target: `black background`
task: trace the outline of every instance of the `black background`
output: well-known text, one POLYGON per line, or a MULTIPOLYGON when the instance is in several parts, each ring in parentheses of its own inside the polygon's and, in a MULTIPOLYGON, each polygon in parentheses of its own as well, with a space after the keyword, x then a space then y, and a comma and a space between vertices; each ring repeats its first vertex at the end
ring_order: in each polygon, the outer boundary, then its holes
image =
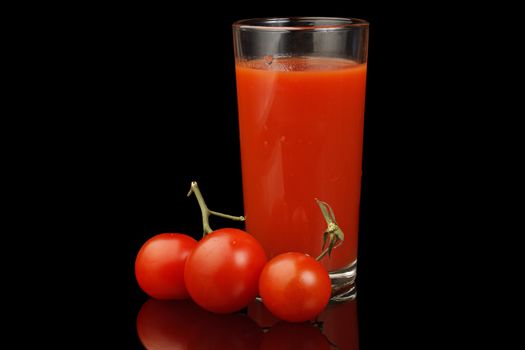
MULTIPOLYGON (((45 173, 35 185, 44 192, 36 197, 36 204, 52 211, 34 224, 57 229, 45 243, 59 246, 59 254, 47 254, 51 283, 61 286, 49 293, 65 308, 65 323, 74 318, 82 339, 108 343, 110 339, 129 348, 139 348, 134 331, 136 313, 146 298, 134 281, 133 268, 135 254, 146 239, 160 232, 185 232, 197 237, 201 234, 200 213, 195 199, 185 197, 191 181, 197 180, 211 209, 240 215, 243 211, 231 24, 237 19, 272 16, 328 16, 364 18, 370 22, 370 39, 366 105, 362 199, 359 244, 358 291, 361 349, 373 349, 386 344, 392 346, 425 345, 424 340, 443 341, 455 328, 436 324, 434 319, 450 308, 443 296, 460 291, 450 271, 454 249, 449 249, 464 238, 455 235, 461 228, 450 223, 455 215, 449 199, 450 172, 456 161, 449 155, 452 140, 458 135, 449 128, 464 123, 448 105, 459 98, 463 78, 454 75, 455 64, 461 64, 461 37, 451 25, 457 19, 446 8, 420 9, 417 16, 406 16, 406 8, 359 4, 298 5, 288 9, 279 4, 260 3, 260 8, 241 7, 213 9, 197 3, 184 10, 127 5, 120 7, 86 9, 67 19, 67 25, 56 25, 51 60, 57 60, 60 73, 46 72, 60 87, 60 96, 50 96, 49 106, 59 100, 56 116, 45 124, 57 127, 46 139, 46 146, 35 151, 45 173), (51 197, 56 205, 45 203, 51 197)), ((215 227, 232 223, 215 219, 215 227)))

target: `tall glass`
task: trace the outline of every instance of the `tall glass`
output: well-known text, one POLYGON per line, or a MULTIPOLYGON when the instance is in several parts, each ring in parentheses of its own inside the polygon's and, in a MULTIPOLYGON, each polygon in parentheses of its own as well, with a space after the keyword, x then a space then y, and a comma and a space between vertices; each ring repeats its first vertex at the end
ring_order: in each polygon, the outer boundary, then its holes
POLYGON ((244 202, 247 231, 259 240, 270 258, 284 252, 293 251, 305 252, 315 257, 321 253, 323 233, 326 229, 326 223, 315 200, 317 198, 330 205, 345 236, 344 242, 321 261, 330 272, 333 286, 333 299, 344 300, 352 296, 357 258, 357 243, 362 164, 363 124, 367 62, 368 22, 359 19, 300 17, 296 18, 270 18, 241 20, 233 24, 239 118, 244 202))

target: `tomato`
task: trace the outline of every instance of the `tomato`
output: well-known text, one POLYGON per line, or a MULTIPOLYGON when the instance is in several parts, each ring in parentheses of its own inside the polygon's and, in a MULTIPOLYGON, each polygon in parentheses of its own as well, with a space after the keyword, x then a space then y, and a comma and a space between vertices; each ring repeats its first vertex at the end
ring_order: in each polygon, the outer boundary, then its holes
POLYGON ((300 322, 312 319, 324 309, 328 303, 331 293, 331 282, 327 271, 320 263, 310 256, 301 253, 291 252, 278 255, 268 262, 260 275, 259 292, 265 306, 276 316, 283 320, 294 322, 300 322))
POLYGON ((290 323, 281 321, 273 326, 263 337, 260 348, 262 350, 286 350, 290 349, 299 350, 328 350, 332 349, 330 343, 326 337, 321 333, 320 329, 309 323, 290 323))
POLYGON ((208 319, 210 314, 190 300, 180 300, 172 301, 149 299, 141 308, 137 316, 137 320, 136 325, 139 338, 146 349, 153 350, 189 349, 192 342, 199 338, 209 323, 208 319))
POLYGON ((184 269, 187 258, 197 244, 196 240, 186 235, 174 233, 164 233, 155 236, 150 239, 143 245, 138 254, 135 263, 135 273, 137 281, 142 290, 152 297, 159 299, 183 299, 189 297, 184 280, 184 269))
POLYGON ((202 307, 210 311, 218 313, 228 313, 240 310, 245 307, 256 297, 258 290, 258 282, 259 276, 266 262, 265 252, 257 240, 247 233, 238 229, 227 228, 217 230, 208 235, 200 241, 188 258, 185 267, 185 283, 191 298, 202 307))

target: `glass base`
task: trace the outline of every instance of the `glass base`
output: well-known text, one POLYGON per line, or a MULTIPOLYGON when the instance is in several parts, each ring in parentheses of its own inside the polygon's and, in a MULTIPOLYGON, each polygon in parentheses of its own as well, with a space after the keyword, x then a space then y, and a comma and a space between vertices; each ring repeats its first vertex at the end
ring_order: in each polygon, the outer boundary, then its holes
POLYGON ((355 282, 356 274, 357 260, 347 266, 329 273, 332 285, 332 295, 330 301, 332 303, 343 302, 355 299, 356 297, 356 291, 355 282))

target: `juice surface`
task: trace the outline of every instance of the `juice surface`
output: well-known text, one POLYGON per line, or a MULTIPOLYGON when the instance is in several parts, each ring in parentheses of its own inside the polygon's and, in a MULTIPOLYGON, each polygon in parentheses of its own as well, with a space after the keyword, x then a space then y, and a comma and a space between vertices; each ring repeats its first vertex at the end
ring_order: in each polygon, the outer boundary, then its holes
POLYGON ((326 225, 315 197, 330 204, 345 235, 345 242, 333 251, 331 258, 325 257, 322 263, 330 270, 345 267, 357 258, 357 241, 362 163, 362 150, 366 65, 343 59, 317 58, 303 58, 299 57, 258 60, 237 63, 236 68, 244 200, 247 231, 256 237, 266 250, 269 258, 284 252, 295 251, 307 253, 315 257, 321 252, 322 240, 326 225))

